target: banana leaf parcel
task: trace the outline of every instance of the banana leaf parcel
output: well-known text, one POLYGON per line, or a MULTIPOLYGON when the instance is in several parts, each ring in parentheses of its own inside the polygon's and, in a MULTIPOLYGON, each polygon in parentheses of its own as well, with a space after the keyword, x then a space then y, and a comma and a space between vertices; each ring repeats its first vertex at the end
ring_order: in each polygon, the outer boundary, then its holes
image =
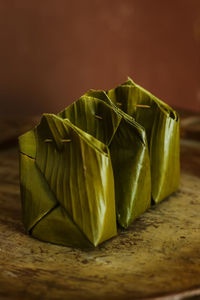
POLYGON ((32 236, 42 240, 64 245, 82 248, 94 246, 116 235, 117 231, 116 226, 116 220, 114 186, 114 182, 112 166, 108 147, 97 139, 76 127, 67 119, 64 120, 55 115, 45 114, 42 118, 40 124, 35 128, 19 138, 20 152, 20 177, 21 187, 23 222, 26 229, 32 236))
POLYGON ((90 91, 59 114, 63 119, 67 118, 76 126, 94 137, 106 145, 110 150, 112 164, 114 175, 116 204, 117 218, 118 222, 122 227, 127 228, 132 222, 136 218, 149 208, 151 203, 151 188, 150 165, 148 149, 145 130, 131 118, 120 110, 115 109, 106 103, 111 103, 105 92, 97 91, 90 91))
POLYGON ((149 147, 151 167, 152 195, 153 200, 157 203, 161 201, 168 196, 178 188, 180 178, 179 137, 179 118, 176 112, 169 106, 135 83, 129 78, 125 83, 114 89, 108 91, 107 93, 110 99, 123 111, 131 116, 140 124, 145 128, 149 147))
POLYGON ((20 156, 20 179, 22 206, 22 217, 26 231, 34 237, 46 241, 63 245, 82 248, 94 247, 117 234, 117 222, 126 229, 132 222, 136 218, 151 206, 151 196, 156 204, 178 188, 180 174, 179 151, 179 118, 174 110, 138 85, 130 79, 125 83, 107 92, 91 90, 84 95, 57 115, 51 114, 44 114, 39 125, 19 138, 20 156))

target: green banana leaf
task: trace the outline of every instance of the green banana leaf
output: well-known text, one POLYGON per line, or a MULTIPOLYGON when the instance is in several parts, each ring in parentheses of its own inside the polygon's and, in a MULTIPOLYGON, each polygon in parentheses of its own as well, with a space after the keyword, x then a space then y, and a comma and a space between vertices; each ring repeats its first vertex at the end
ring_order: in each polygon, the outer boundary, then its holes
POLYGON ((151 203, 151 189, 150 166, 148 147, 146 139, 146 134, 143 128, 130 117, 115 107, 107 96, 105 92, 101 91, 93 91, 91 90, 59 114, 63 119, 68 119, 76 126, 94 137, 109 147, 114 175, 117 218, 118 222, 122 227, 127 228, 132 222, 136 218, 149 208, 151 203))
POLYGON ((68 246, 83 248, 94 247, 117 234, 116 217, 118 222, 122 227, 126 228, 139 216, 150 207, 152 197, 157 204, 178 188, 180 175, 179 140, 179 119, 177 113, 166 104, 136 84, 129 78, 125 83, 107 92, 97 90, 91 90, 57 115, 49 114, 44 114, 39 125, 32 130, 19 137, 20 157, 20 181, 22 205, 22 217, 26 231, 34 237, 45 241, 68 246))
POLYGON ((129 78, 125 83, 117 87, 108 91, 107 94, 114 104, 126 113, 133 117, 135 121, 142 125, 145 129, 147 136, 150 155, 152 188, 152 197, 156 204, 161 201, 173 192, 177 190, 180 179, 180 164, 179 133, 179 118, 176 112, 169 106, 135 83, 129 78))
POLYGON ((26 229, 32 236, 42 240, 64 245, 83 248, 95 246, 117 234, 115 205, 114 182, 112 166, 110 156, 110 152, 107 146, 92 136, 73 125, 68 119, 64 119, 52 114, 44 114, 39 125, 19 138, 20 154, 20 175, 22 206, 23 223, 26 229))

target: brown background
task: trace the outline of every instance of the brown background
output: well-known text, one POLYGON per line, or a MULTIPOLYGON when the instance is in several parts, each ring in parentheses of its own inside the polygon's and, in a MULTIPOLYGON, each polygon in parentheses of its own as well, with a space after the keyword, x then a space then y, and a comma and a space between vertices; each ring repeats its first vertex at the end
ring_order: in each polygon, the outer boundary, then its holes
POLYGON ((45 0, 30 1, 23 0, 0 0, 0 21, 1 25, 0 40, 0 115, 48 112, 57 112, 76 99, 88 89, 92 88, 101 89, 109 89, 121 83, 129 75, 137 82, 165 101, 174 106, 200 111, 200 0, 170 0, 166 1, 154 0, 45 0))

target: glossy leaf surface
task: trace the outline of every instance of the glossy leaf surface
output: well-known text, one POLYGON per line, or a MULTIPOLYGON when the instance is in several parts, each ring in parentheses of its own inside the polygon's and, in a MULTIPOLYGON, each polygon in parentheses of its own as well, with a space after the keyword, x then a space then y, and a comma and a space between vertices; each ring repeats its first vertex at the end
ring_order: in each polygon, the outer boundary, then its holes
POLYGON ((102 142, 109 147, 110 151, 114 175, 115 185, 115 190, 117 210, 117 216, 119 224, 125 228, 129 226, 135 218, 142 214, 147 209, 150 207, 151 197, 150 163, 146 136, 144 129, 131 118, 111 105, 110 101, 107 96, 103 91, 90 91, 59 114, 63 118, 69 119, 72 123, 102 142))
POLYGON ((179 118, 176 112, 169 106, 135 83, 130 78, 125 83, 107 92, 108 96, 113 102, 117 106, 126 113, 133 117, 136 121, 144 127, 146 132, 149 147, 151 166, 152 194, 153 200, 157 203, 161 201, 177 189, 180 181, 180 160, 179 155, 180 151, 179 146, 179 118))
POLYGON ((152 197, 156 204, 161 201, 177 189, 180 175, 179 140, 179 119, 177 113, 166 104, 129 79, 125 83, 107 92, 92 89, 57 115, 49 114, 44 114, 39 125, 19 138, 20 154, 20 175, 22 206, 23 222, 26 229, 32 236, 45 241, 74 247, 85 248, 96 246, 117 234, 116 217, 118 222, 122 227, 126 228, 139 216, 150 207, 152 197))
POLYGON ((20 137, 21 165, 21 177, 20 175, 24 226, 34 236, 41 239, 70 246, 84 247, 95 246, 104 241, 116 235, 116 223, 115 202, 113 173, 109 150, 105 145, 90 135, 73 126, 69 120, 64 120, 54 115, 45 114, 42 118, 41 123, 32 131, 20 137))

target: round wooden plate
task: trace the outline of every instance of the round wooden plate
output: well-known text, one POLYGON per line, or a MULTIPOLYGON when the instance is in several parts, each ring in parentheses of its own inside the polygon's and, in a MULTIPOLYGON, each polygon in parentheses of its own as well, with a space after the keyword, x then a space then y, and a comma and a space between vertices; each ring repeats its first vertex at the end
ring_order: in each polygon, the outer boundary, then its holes
POLYGON ((36 240, 25 234, 21 221, 21 210, 18 174, 18 148, 5 149, 0 152, 0 293, 0 299, 146 299, 188 299, 192 297, 200 297, 200 165, 200 144, 196 143, 194 147, 191 141, 182 145, 182 175, 180 189, 173 195, 157 206, 153 207, 134 222, 128 230, 121 231, 118 236, 104 243, 94 250, 86 251, 54 245, 36 240))

